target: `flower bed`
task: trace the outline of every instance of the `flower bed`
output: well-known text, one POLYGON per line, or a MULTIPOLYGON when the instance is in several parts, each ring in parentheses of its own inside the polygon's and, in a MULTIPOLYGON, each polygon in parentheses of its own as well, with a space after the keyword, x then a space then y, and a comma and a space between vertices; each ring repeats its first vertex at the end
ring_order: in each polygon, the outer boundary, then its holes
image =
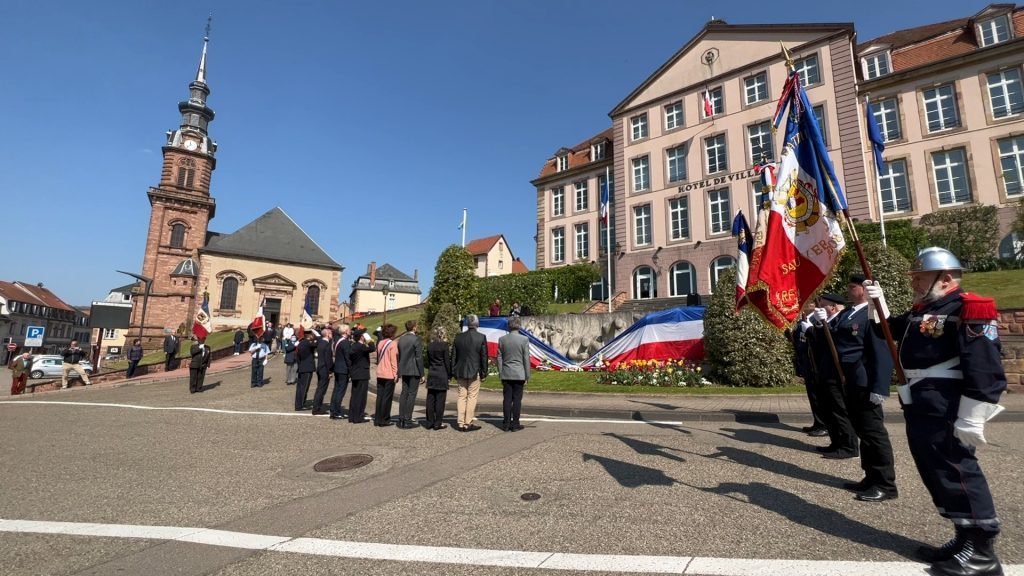
POLYGON ((597 382, 601 384, 632 386, 687 387, 703 387, 711 384, 703 377, 701 368, 698 364, 682 359, 665 361, 651 360, 632 360, 612 365, 599 366, 597 382))

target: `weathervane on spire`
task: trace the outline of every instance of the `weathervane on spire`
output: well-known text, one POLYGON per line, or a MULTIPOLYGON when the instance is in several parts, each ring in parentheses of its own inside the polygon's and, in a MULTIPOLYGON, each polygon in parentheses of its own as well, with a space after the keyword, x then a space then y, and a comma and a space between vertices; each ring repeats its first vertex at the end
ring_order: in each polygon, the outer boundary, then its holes
POLYGON ((208 17, 207 22, 205 28, 204 41, 208 41, 209 39, 210 32, 212 19, 212 12, 211 12, 208 17))

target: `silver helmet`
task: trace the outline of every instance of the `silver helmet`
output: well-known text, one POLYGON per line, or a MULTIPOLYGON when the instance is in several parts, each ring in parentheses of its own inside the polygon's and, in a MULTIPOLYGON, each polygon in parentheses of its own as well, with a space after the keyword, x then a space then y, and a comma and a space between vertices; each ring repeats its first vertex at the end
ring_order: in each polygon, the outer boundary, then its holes
POLYGON ((938 247, 931 247, 920 250, 910 269, 910 273, 934 271, 962 271, 963 267, 957 257, 951 251, 938 247))

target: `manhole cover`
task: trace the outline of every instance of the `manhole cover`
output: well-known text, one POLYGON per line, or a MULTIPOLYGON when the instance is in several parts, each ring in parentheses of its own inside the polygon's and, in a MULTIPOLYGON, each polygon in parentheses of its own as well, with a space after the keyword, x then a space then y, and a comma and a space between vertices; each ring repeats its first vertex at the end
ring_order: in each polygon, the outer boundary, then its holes
POLYGON ((318 472, 335 472, 349 470, 364 466, 373 461, 373 456, 366 454, 348 454, 327 458, 316 463, 313 468, 318 472))
POLYGON ((533 501, 541 499, 541 494, 529 492, 521 495, 521 499, 525 501, 533 501))

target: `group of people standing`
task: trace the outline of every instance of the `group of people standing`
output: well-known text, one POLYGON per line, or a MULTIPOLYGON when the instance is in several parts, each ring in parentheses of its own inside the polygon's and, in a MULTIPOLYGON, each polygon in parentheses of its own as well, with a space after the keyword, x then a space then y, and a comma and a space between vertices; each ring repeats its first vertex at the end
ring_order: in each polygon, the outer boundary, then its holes
POLYGON ((850 277, 846 297, 826 294, 818 298, 818 309, 808 309, 793 332, 798 374, 805 379, 815 423, 804 430, 813 436, 827 435, 831 441, 822 450, 826 458, 844 459, 860 456, 864 479, 844 484, 860 501, 875 502, 898 498, 893 453, 881 408, 889 393, 894 363, 880 324, 886 317, 897 345, 898 368, 907 382, 897 385, 911 456, 939 514, 953 523, 954 537, 940 547, 922 546, 916 555, 930 564, 932 574, 951 576, 996 576, 1004 573, 993 546, 1000 527, 989 486, 976 457, 976 448, 985 443, 984 424, 1002 409, 997 403, 1007 384, 1001 361, 997 311, 994 300, 964 292, 960 286, 963 267, 954 255, 941 247, 921 250, 909 272, 915 302, 909 312, 890 318, 882 287, 857 275, 850 277))

